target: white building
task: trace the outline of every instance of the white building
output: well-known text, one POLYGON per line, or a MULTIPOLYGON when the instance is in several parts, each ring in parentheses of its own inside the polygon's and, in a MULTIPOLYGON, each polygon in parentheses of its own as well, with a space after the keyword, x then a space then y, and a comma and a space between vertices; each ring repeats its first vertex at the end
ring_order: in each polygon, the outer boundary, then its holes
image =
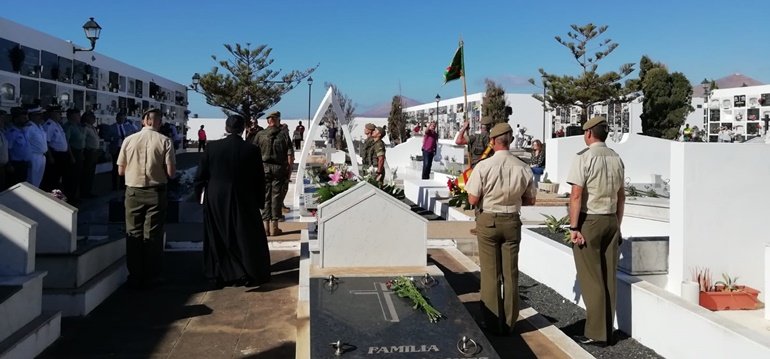
POLYGON ((187 95, 185 86, 149 72, 137 68, 95 52, 73 51, 74 44, 0 17, 0 108, 7 110, 11 107, 39 102, 43 107, 56 102, 63 107, 95 111, 98 124, 112 124, 118 111, 122 109, 128 113, 130 119, 137 120, 143 111, 152 108, 160 108, 166 121, 180 125, 185 124, 187 109, 187 95))
POLYGON ((714 90, 710 93, 708 107, 708 130, 710 142, 716 142, 718 133, 721 127, 725 127, 733 132, 733 137, 737 140, 745 140, 764 135, 767 126, 770 121, 770 85, 762 85, 720 89, 714 90))
MULTIPOLYGON (((423 124, 433 119, 438 108, 438 130, 440 138, 447 139, 453 138, 463 123, 466 109, 463 96, 447 99, 441 99, 438 103, 434 102, 408 107, 404 109, 410 122, 417 122, 423 124)), ((552 132, 554 118, 550 112, 546 113, 544 122, 543 108, 542 103, 528 94, 517 94, 507 93, 505 97, 507 105, 512 107, 513 113, 509 118, 508 123, 515 129, 517 125, 527 129, 527 133, 535 138, 543 138, 543 134, 549 139, 552 132)), ((484 93, 468 94, 468 111, 467 115, 473 125, 473 129, 477 132, 482 112, 482 102, 484 93)))

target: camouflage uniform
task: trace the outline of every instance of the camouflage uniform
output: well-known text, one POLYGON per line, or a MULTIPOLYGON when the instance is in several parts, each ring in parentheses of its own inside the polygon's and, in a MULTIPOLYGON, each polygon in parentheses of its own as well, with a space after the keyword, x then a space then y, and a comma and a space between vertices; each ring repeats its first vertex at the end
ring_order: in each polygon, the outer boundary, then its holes
POLYGON ((276 221, 282 217, 283 196, 282 187, 288 184, 289 176, 288 162, 289 154, 292 150, 292 144, 288 137, 277 127, 271 126, 257 133, 254 139, 254 144, 258 146, 261 151, 265 175, 265 205, 262 215, 263 221, 276 221))
MULTIPOLYGON (((480 133, 469 136, 468 145, 468 150, 470 154, 471 158, 471 167, 475 167, 475 166, 481 159, 481 157, 484 152, 489 144, 490 140, 488 133, 480 133)), ((490 150, 490 151, 486 158, 490 157, 494 154, 494 150, 490 150)))
POLYGON ((384 180, 384 165, 381 173, 378 167, 378 156, 385 156, 386 148, 384 143, 381 138, 380 140, 372 140, 372 144, 369 150, 370 165, 377 170, 376 178, 381 184, 384 180))
POLYGON ((373 139, 369 137, 363 142, 361 146, 361 150, 360 154, 362 159, 362 165, 365 167, 370 166, 372 165, 371 160, 371 156, 370 151, 374 142, 374 140, 373 139))

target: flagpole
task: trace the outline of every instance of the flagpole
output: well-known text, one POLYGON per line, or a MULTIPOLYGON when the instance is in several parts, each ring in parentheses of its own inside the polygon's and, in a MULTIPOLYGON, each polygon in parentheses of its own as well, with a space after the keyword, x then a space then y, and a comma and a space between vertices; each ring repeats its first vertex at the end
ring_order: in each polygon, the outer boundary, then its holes
POLYGON ((461 70, 462 68, 461 75, 463 84, 464 102, 464 121, 468 121, 468 113, 469 109, 468 108, 467 93, 466 82, 466 78, 465 74, 466 70, 464 63, 464 43, 461 38, 459 42, 459 45, 461 49, 461 70))

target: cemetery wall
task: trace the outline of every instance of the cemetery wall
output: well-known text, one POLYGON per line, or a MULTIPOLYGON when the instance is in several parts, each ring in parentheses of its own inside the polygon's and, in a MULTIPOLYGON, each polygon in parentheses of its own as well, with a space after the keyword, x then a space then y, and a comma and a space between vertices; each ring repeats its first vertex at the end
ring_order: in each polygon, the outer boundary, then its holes
MULTIPOLYGON (((653 183, 653 174, 659 174, 664 180, 670 178, 670 146, 674 141, 633 134, 625 134, 619 143, 608 140, 607 145, 620 155, 625 165, 625 176, 633 183, 653 183)), ((546 143, 546 172, 552 181, 561 183, 560 192, 569 192, 569 187, 566 182, 567 175, 577 153, 586 147, 583 136, 573 136, 569 137, 548 139, 546 143)))
POLYGON ((675 294, 680 292, 680 281, 691 277, 691 271, 697 266, 710 268, 715 280, 721 280, 722 273, 740 277, 739 282, 764 291, 764 248, 770 241, 767 236, 768 203, 770 203, 770 194, 766 189, 767 181, 770 177, 770 167, 766 164, 770 155, 770 146, 763 144, 702 144, 673 142, 671 146, 670 253, 669 258, 670 278, 667 289, 675 294))

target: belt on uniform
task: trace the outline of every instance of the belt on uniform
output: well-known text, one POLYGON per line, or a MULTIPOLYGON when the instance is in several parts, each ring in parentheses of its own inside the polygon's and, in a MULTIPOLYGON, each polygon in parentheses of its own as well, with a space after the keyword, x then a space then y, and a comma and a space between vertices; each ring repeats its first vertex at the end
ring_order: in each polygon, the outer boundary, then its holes
POLYGON ((160 185, 148 186, 141 187, 137 186, 128 186, 131 188, 145 190, 157 189, 158 190, 165 190, 166 188, 166 184, 158 184, 160 185))
POLYGON ((488 215, 494 217, 518 217, 519 215, 519 213, 511 213, 493 212, 489 212, 483 211, 485 212, 481 212, 480 215, 488 215))

